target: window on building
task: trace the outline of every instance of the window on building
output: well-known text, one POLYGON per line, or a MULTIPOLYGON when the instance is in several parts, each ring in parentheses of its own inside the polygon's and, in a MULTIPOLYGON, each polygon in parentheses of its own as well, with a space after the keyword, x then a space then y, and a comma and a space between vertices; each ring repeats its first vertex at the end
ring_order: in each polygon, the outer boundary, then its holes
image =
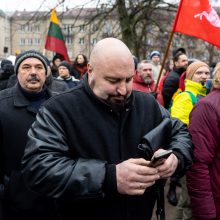
POLYGON ((21 25, 21 31, 24 32, 25 32, 25 25, 21 25))
POLYGON ((97 42, 97 38, 92 38, 91 43, 93 45, 95 45, 97 42))
POLYGON ((30 38, 28 38, 27 41, 27 45, 32 45, 33 44, 33 40, 30 38))
POLYGON ((94 24, 93 26, 92 24, 92 32, 96 32, 98 29, 98 25, 94 24))
POLYGON ((153 40, 150 38, 148 38, 146 44, 149 45, 153 45, 153 40))
POLYGON ((35 38, 34 41, 34 45, 40 45, 40 39, 39 38, 35 38))
POLYGON ((34 32, 40 32, 40 28, 39 25, 35 25, 33 29, 34 29, 34 32))
POLYGON ((72 45, 73 41, 72 42, 72 37, 65 37, 65 43, 68 45, 72 45))
MULTIPOLYGON (((24 32, 30 32, 35 31, 35 25, 34 27, 30 25, 21 25, 21 31, 24 32)), ((39 25, 38 27, 38 33, 39 31, 39 25)))
POLYGON ((20 45, 25 45, 25 38, 21 38, 20 41, 20 45))
POLYGON ((79 44, 82 45, 84 45, 84 38, 80 38, 79 40, 79 44))
POLYGON ((63 30, 65 34, 72 34, 73 32, 73 26, 70 24, 64 24, 63 26, 63 30))
POLYGON ((79 30, 80 28, 80 32, 84 32, 85 30, 85 26, 84 25, 80 25, 79 30))

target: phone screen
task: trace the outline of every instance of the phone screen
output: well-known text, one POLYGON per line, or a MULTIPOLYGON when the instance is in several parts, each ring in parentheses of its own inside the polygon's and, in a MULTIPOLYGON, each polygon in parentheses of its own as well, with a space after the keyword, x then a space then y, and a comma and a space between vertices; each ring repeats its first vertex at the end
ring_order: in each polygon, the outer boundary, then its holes
POLYGON ((172 154, 172 150, 169 150, 165 151, 161 153, 157 154, 153 156, 149 165, 148 166, 152 167, 156 167, 160 165, 172 154))

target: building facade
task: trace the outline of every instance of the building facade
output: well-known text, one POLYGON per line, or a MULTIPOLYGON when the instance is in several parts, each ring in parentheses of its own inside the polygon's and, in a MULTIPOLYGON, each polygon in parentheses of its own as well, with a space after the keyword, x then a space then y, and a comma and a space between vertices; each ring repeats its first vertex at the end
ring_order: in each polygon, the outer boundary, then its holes
MULTIPOLYGON (((96 8, 74 8, 72 9, 67 9, 62 12, 57 12, 57 14, 65 41, 70 60, 74 60, 78 53, 83 53, 88 57, 94 45, 101 39, 107 37, 121 37, 121 31, 118 20, 117 13, 113 12, 107 16, 100 18, 100 16, 96 16, 100 11, 96 8)), ((0 59, 8 57, 10 55, 15 55, 23 51, 34 49, 43 53, 51 60, 54 54, 55 53, 45 50, 44 48, 50 22, 50 11, 16 11, 11 14, 6 14, 0 10, 0 28, 1 32, 0 39, 0 59)), ((145 45, 141 44, 144 56, 139 59, 148 59, 152 50, 159 50, 163 56, 165 51, 170 31, 171 31, 172 25, 170 25, 174 19, 175 14, 170 15, 170 13, 162 9, 163 16, 159 13, 156 18, 158 21, 162 19, 161 24, 163 24, 165 32, 161 33, 159 29, 150 24, 146 29, 146 40, 145 45)), ((171 45, 170 52, 174 49, 180 47, 185 47, 190 58, 195 58, 200 59, 209 63, 213 60, 213 62, 217 62, 219 59, 219 51, 211 48, 212 52, 212 58, 210 55, 209 48, 209 44, 198 39, 179 34, 175 34, 171 45)))
MULTIPOLYGON (((51 59, 55 53, 45 50, 44 48, 50 22, 50 13, 41 11, 36 12, 24 11, 17 11, 12 14, 13 15, 0 17, 0 25, 2 34, 0 40, 0 58, 6 57, 10 54, 15 55, 27 50, 32 49, 42 52, 51 59), (4 52, 4 47, 8 47, 7 52, 4 52)), ((83 53, 88 57, 92 49, 96 42, 104 37, 111 36, 118 28, 114 19, 105 22, 100 29, 99 20, 94 19, 91 23, 90 17, 94 16, 95 9, 71 9, 63 13, 59 12, 57 14, 65 41, 70 60, 74 60, 78 53, 83 53)))

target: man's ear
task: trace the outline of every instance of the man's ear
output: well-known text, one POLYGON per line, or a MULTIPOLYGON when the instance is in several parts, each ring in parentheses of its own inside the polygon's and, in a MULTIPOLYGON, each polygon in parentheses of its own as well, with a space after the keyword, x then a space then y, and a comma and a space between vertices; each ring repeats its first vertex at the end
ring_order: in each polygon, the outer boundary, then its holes
POLYGON ((87 66, 87 70, 88 74, 91 74, 93 69, 90 63, 88 63, 87 66))

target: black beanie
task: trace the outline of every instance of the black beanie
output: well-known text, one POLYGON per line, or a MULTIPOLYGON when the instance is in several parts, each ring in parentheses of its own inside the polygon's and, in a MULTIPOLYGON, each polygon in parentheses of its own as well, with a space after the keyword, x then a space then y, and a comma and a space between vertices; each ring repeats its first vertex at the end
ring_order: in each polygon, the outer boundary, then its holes
POLYGON ((47 76, 47 62, 44 56, 40 53, 34 50, 28 50, 30 51, 26 51, 21 53, 16 57, 14 69, 16 76, 18 72, 18 69, 20 65, 25 59, 30 58, 35 58, 41 61, 45 68, 45 72, 47 76))
POLYGON ((12 62, 10 60, 4 59, 1 61, 1 68, 3 69, 5 65, 11 64, 12 66, 12 62))
POLYGON ((66 61, 62 61, 59 65, 58 67, 63 66, 65 66, 69 71, 70 72, 71 72, 71 68, 70 64, 66 61))

